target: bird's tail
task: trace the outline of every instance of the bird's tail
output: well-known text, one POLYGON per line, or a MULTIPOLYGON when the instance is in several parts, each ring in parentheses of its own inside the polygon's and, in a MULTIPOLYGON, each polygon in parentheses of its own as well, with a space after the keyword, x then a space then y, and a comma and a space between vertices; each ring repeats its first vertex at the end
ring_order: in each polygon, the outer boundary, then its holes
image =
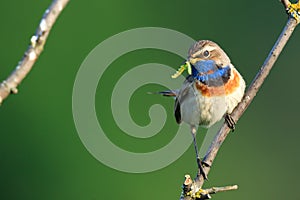
POLYGON ((148 93, 151 94, 158 94, 168 97, 176 97, 178 93, 178 90, 165 90, 167 91, 153 92, 148 93))

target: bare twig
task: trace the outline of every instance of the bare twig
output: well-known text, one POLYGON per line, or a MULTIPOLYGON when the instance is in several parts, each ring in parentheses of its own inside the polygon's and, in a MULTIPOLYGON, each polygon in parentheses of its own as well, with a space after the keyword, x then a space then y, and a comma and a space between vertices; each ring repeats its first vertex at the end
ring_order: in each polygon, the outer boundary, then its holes
POLYGON ((290 1, 288 0, 281 0, 281 1, 284 6, 286 10, 290 4, 290 1))
POLYGON ((45 12, 35 33, 31 38, 31 42, 23 57, 19 62, 17 66, 10 76, 0 84, 0 104, 12 93, 16 94, 18 92, 17 87, 22 81, 30 71, 32 67, 43 50, 45 43, 51 29, 57 18, 69 1, 70 0, 53 0, 52 4, 49 7, 45 12))
MULTIPOLYGON (((298 21, 292 17, 289 17, 287 23, 282 32, 265 61, 263 65, 252 82, 245 94, 242 100, 234 110, 231 114, 231 117, 237 122, 241 116, 245 111, 256 95, 261 86, 268 75, 274 64, 281 52, 283 48, 289 39, 294 30, 298 23, 298 21)), ((230 130, 225 122, 218 132, 205 155, 204 162, 211 166, 222 144, 230 131, 230 130)), ((192 193, 195 193, 202 188, 204 181, 203 176, 195 178, 194 184, 197 186, 195 187, 191 188, 192 193), (194 188, 195 191, 192 191, 194 188)), ((289 1, 283 0, 282 1, 287 11, 289 9, 290 3, 289 1)), ((181 195, 181 199, 187 200, 196 199, 189 196, 181 195)), ((204 167, 204 171, 208 174, 210 167, 204 167)))
POLYGON ((218 192, 223 192, 233 190, 237 190, 238 188, 238 186, 237 185, 233 185, 233 186, 217 187, 210 188, 205 190, 208 194, 214 194, 218 192))

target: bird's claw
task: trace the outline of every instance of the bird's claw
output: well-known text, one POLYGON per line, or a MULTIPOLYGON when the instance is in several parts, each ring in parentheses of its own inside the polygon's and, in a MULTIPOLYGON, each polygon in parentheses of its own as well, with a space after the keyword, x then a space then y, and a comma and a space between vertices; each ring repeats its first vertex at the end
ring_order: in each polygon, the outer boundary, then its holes
POLYGON ((235 126, 236 124, 235 120, 231 117, 231 115, 227 113, 225 116, 225 120, 229 128, 233 131, 235 130, 235 126))
POLYGON ((211 166, 207 163, 200 160, 202 159, 198 158, 197 157, 198 171, 198 176, 201 176, 202 175, 204 179, 204 180, 208 180, 208 178, 206 172, 205 172, 203 167, 206 166, 204 167, 209 167, 211 166))

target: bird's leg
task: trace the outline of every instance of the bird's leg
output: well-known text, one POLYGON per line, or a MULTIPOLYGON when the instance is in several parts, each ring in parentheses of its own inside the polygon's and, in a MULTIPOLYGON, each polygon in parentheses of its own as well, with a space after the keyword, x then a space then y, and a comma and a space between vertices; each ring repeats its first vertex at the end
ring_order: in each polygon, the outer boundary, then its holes
POLYGON ((193 141, 196 155, 196 159, 198 167, 198 175, 202 175, 205 180, 209 180, 208 179, 203 167, 203 163, 204 165, 206 164, 202 162, 199 156, 197 143, 196 140, 196 136, 197 128, 195 126, 191 126, 191 132, 193 137, 193 141))
POLYGON ((227 113, 226 115, 225 113, 225 117, 224 117, 227 124, 229 128, 233 131, 235 130, 235 126, 236 124, 235 120, 231 117, 231 115, 227 113))

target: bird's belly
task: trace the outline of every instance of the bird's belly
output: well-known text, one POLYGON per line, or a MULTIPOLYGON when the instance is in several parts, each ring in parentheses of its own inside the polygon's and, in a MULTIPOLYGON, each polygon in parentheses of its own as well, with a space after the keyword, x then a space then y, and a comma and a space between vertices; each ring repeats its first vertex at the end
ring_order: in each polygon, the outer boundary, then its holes
POLYGON ((223 117, 227 110, 226 100, 225 96, 207 97, 203 96, 197 92, 195 95, 192 95, 187 98, 186 98, 184 102, 181 102, 181 110, 182 120, 187 123, 191 125, 199 125, 205 127, 209 127, 218 121, 223 117))

